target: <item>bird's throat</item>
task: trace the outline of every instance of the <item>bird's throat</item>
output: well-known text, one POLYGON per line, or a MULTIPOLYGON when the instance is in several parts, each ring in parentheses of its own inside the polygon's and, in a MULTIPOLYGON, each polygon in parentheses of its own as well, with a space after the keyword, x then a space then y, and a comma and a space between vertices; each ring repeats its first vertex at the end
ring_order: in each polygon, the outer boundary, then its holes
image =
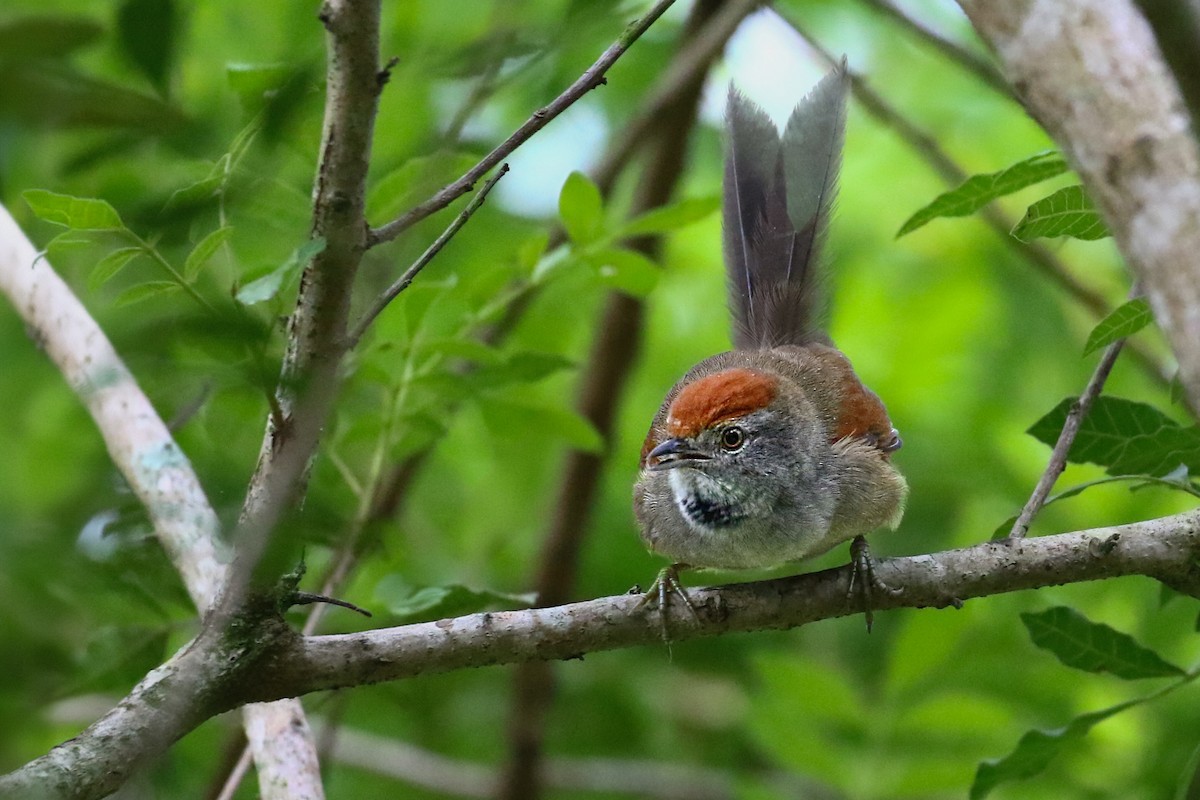
POLYGON ((715 531, 737 525, 747 516, 745 506, 719 483, 698 470, 678 467, 670 472, 669 479, 675 504, 683 518, 691 527, 704 531, 715 531))

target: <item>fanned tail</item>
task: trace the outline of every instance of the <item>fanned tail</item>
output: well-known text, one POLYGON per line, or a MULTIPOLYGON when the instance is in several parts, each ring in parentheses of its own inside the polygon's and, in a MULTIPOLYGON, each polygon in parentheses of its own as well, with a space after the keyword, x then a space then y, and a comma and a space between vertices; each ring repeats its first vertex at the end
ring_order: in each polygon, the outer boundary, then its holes
POLYGON ((763 110, 731 87, 727 110, 729 132, 724 177, 724 246, 733 321, 733 342, 738 349, 754 349, 824 340, 819 318, 821 310, 819 260, 836 191, 843 142, 849 81, 844 58, 841 65, 823 78, 793 111, 782 137, 763 110))

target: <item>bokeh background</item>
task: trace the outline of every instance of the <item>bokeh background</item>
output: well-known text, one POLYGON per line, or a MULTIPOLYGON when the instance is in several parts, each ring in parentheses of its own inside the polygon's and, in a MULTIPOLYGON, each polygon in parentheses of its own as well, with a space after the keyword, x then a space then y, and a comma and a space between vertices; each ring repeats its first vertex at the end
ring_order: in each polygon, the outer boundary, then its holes
MULTIPOLYGON (((629 507, 641 439, 664 393, 693 362, 729 347, 717 213, 664 234, 657 280, 635 264, 614 278, 578 244, 546 257, 568 174, 595 170, 673 59, 692 4, 682 0, 612 69, 608 80, 519 151, 494 196, 381 320, 351 364, 303 506, 287 521, 275 562, 284 568, 304 551, 314 586, 353 536, 362 553, 340 595, 377 613, 370 623, 338 609, 325 615, 324 632, 436 617, 533 591, 569 448, 602 449, 604 466, 570 595, 581 600, 648 584, 663 563, 642 548, 629 507), (607 294, 615 282, 643 294, 646 327, 606 445, 573 409, 607 294), (409 462, 394 513, 372 514, 367 492, 409 462), (473 330, 503 320, 512 330, 488 348, 463 343, 473 330)), ((582 771, 547 797, 701 796, 689 779, 721 798, 937 798, 965 796, 979 761, 1008 753, 1028 728, 1048 728, 1158 687, 1070 671, 1030 642, 1018 614, 1064 604, 1136 637, 1185 667, 1196 658, 1194 600, 1165 598, 1154 581, 1133 578, 973 600, 960 610, 887 612, 868 636, 860 619, 587 656, 561 665, 544 733, 546 758, 582 771), (650 770, 644 794, 586 790, 606 769, 624 777, 650 770)), ((324 45, 315 3, 7 0, 0 15, 0 198, 41 248, 63 231, 33 216, 21 192, 37 188, 110 201, 128 226, 176 263, 221 224, 233 231, 195 284, 216 303, 280 267, 305 240, 323 102, 324 45)), ((887 405, 906 443, 896 458, 912 489, 901 528, 872 538, 876 556, 911 555, 986 541, 1026 500, 1050 452, 1024 431, 1087 381, 1097 356, 1080 357, 1096 318, 979 218, 941 219, 897 240, 902 222, 948 187, 900 131, 851 103, 838 211, 829 239, 832 336, 887 405)), ((0 770, 14 768, 74 734, 195 631, 194 613, 84 410, 9 308, 0 311, 0 770)), ((371 172, 370 220, 378 225, 453 178, 575 78, 648 3, 604 0, 413 0, 384 3, 384 55, 399 57, 381 101, 371 172)), ((977 79, 870 2, 783 0, 745 23, 708 76, 675 198, 712 206, 721 186, 721 107, 730 78, 781 119, 828 67, 791 21, 849 66, 968 174, 995 171, 1054 145, 1013 99, 977 79)), ((129 289, 161 276, 142 258, 102 283, 94 267, 121 242, 93 234, 54 242, 48 255, 105 328, 187 453, 223 519, 235 520, 257 453, 295 279, 245 313, 261 326, 216 325, 179 291, 130 303, 129 289)), ((305 698, 318 730, 341 749, 324 760, 329 797, 460 797, 426 783, 503 767, 508 757, 512 670, 493 667, 305 698), (454 760, 407 763, 396 754, 371 756, 367 742, 454 760)), ((1169 797, 1189 783, 1200 738, 1193 688, 1103 722, 1031 781, 999 788, 995 798, 1169 797)), ((131 797, 205 797, 219 789, 240 747, 236 716, 206 722, 128 790, 131 797)), ((1184 494, 1111 484, 1048 507, 1033 535, 1153 518, 1189 507, 1184 494)), ((1062 267, 1117 305, 1130 280, 1110 240, 1048 244, 1062 267)), ((366 258, 358 300, 365 304, 426 247, 454 211, 442 212, 366 258)), ((1107 390, 1188 420, 1166 384, 1123 357, 1107 390)), ((952 2, 906 3, 911 16, 985 60, 987 55, 952 2)), ((597 237, 613 237, 628 217, 649 164, 636 158, 614 181, 597 237)), ((1027 204, 1074 179, 1067 175, 998 202, 1015 222, 1027 204)), ((1070 466, 1060 487, 1101 476, 1098 467, 1070 466)), ((1156 331, 1145 331, 1138 344, 1169 365, 1156 331)), ((844 563, 841 549, 804 568, 844 563)), ((691 575, 694 583, 758 576, 691 575)), ((252 777, 237 796, 258 796, 252 777)))

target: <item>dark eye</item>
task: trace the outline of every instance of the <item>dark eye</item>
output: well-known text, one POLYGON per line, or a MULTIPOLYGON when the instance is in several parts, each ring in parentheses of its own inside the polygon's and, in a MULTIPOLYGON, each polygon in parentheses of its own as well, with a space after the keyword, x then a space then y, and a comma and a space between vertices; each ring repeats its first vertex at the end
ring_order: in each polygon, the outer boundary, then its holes
POLYGON ((740 427, 732 426, 724 429, 721 434, 720 442, 722 447, 729 452, 735 452, 741 449, 744 444, 746 439, 745 432, 740 427))

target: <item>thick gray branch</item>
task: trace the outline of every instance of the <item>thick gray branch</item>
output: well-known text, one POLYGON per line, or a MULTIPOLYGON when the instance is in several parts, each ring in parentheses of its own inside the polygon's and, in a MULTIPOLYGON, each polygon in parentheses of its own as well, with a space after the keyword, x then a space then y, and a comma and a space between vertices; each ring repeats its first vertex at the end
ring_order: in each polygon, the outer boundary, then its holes
POLYGON ((1015 0, 1003 3, 959 0, 978 32, 994 47, 1008 78, 1030 112, 1063 147, 1107 221, 1122 252, 1142 282, 1157 319, 1180 364, 1181 376, 1193 408, 1200 408, 1200 259, 1200 162, 1184 102, 1144 18, 1130 0, 1015 0))
MULTIPOLYGON (((551 608, 482 614, 354 634, 310 637, 295 641, 296 649, 281 653, 266 677, 249 689, 277 696, 359 685, 460 668, 543 659, 574 658, 590 652, 659 643, 661 634, 655 612, 635 610, 639 596, 624 595, 551 608)), ((1183 591, 1200 597, 1200 575, 1190 562, 1200 543, 1200 510, 1162 519, 1025 540, 1011 544, 992 542, 942 553, 881 561, 878 574, 887 584, 905 589, 899 596, 876 598, 876 608, 941 607, 970 598, 1053 585, 1139 574, 1158 578, 1183 591)), ((669 626, 676 641, 732 632, 791 628, 817 620, 858 613, 861 609, 847 600, 848 567, 792 577, 691 592, 704 623, 696 628, 685 612, 673 607, 669 626)))
MULTIPOLYGON (((0 780, 0 798, 98 798, 112 790, 130 771, 155 755, 145 750, 149 736, 157 753, 210 716, 243 704, 463 668, 537 660, 578 658, 587 653, 641 645, 662 646, 656 611, 636 608, 639 596, 627 594, 551 608, 481 614, 353 634, 301 637, 260 609, 239 626, 243 639, 207 627, 201 638, 149 675, 115 710, 75 739, 0 780)), ((875 608, 942 607, 975 597, 1047 586, 1133 575, 1150 576, 1200 598, 1200 569, 1192 563, 1200 545, 1200 509, 1167 518, 1008 543, 990 542, 959 550, 881 561, 877 567, 882 580, 904 592, 876 598, 875 608)), ((848 567, 786 578, 691 591, 703 622, 698 626, 676 607, 671 610, 670 627, 676 641, 736 632, 789 628, 862 611, 847 599, 848 567)))

